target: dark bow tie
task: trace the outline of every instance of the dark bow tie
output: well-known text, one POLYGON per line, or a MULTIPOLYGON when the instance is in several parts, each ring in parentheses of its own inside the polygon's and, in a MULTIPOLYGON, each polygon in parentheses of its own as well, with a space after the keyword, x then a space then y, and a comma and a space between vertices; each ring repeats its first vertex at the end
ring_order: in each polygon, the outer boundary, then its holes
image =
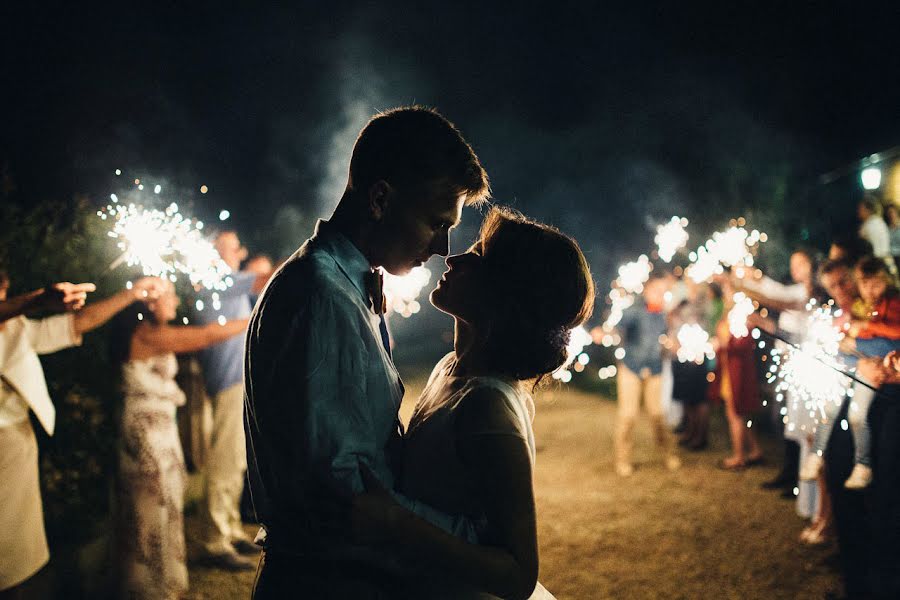
POLYGON ((376 314, 383 315, 386 311, 386 302, 383 290, 383 275, 380 269, 375 269, 366 275, 366 285, 371 308, 376 314))

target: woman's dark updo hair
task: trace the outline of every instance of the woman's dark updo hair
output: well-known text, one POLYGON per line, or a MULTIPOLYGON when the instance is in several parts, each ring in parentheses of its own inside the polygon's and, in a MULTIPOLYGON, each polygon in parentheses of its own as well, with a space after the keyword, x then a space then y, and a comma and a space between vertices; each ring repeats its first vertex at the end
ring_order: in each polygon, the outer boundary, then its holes
POLYGON ((109 342, 110 359, 114 365, 122 365, 130 359, 131 342, 132 338, 138 326, 144 321, 156 325, 156 318, 143 301, 137 300, 117 314, 112 321, 109 342))
POLYGON ((487 266, 484 284, 485 314, 488 351, 492 368, 507 376, 520 380, 541 379, 565 364, 570 332, 589 318, 594 306, 594 287, 587 261, 575 240, 551 226, 536 222, 511 209, 493 206, 484 220, 480 235, 482 255, 487 266))

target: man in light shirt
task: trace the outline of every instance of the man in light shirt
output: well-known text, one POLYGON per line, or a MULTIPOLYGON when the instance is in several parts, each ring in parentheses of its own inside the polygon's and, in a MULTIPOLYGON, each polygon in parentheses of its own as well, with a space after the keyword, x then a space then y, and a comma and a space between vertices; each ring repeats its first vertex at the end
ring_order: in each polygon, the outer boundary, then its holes
POLYGON ((32 411, 49 436, 55 428, 55 409, 49 395, 38 356, 81 344, 82 334, 100 326, 136 300, 154 296, 162 289, 160 280, 153 278, 140 279, 133 287, 83 308, 87 293, 94 290, 93 284, 59 284, 7 300, 10 280, 5 271, 0 270, 0 459, 0 591, 4 596, 17 597, 22 585, 49 561, 40 493, 37 445, 29 415, 32 411), (25 312, 55 309, 79 310, 38 320, 26 318, 25 312))
POLYGON ((874 256, 885 260, 890 258, 893 265, 890 249, 890 231, 888 226, 881 215, 881 204, 872 198, 866 197, 859 204, 857 213, 861 223, 859 233, 860 237, 872 244, 874 256))

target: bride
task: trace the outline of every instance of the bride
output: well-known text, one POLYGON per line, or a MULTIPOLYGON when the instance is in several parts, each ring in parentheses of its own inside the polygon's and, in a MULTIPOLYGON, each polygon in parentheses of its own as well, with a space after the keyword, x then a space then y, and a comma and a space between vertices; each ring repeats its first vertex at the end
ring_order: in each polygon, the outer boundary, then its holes
POLYGON ((455 348, 436 365, 417 404, 405 437, 404 458, 398 480, 401 494, 450 514, 468 516, 479 528, 479 545, 470 544, 441 530, 401 506, 373 477, 366 477, 368 491, 354 499, 353 522, 357 535, 401 556, 417 575, 404 583, 399 596, 414 598, 554 598, 539 583, 533 472, 535 445, 532 427, 534 404, 530 392, 565 362, 569 330, 585 322, 593 309, 594 293, 588 265, 576 242, 552 227, 531 220, 512 210, 494 207, 487 215, 476 243, 465 253, 447 258, 448 269, 431 295, 432 305, 455 318, 455 348))

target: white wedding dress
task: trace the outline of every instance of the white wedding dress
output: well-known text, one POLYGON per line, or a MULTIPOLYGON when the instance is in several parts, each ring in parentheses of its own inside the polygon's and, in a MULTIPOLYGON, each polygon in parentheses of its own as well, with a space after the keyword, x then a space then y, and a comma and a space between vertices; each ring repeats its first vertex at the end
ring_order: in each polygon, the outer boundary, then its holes
MULTIPOLYGON (((455 451, 457 437, 460 433, 455 426, 455 418, 458 409, 473 390, 487 386, 501 392, 505 401, 503 418, 492 420, 506 424, 501 428, 464 432, 468 434, 489 435, 507 435, 521 438, 528 446, 534 464, 535 446, 532 424, 535 406, 531 397, 519 384, 491 377, 457 377, 450 374, 456 355, 451 352, 436 365, 418 401, 405 438, 401 488, 403 494, 448 514, 483 515, 481 496, 473 479, 455 451)), ((453 582, 428 580, 415 590, 415 597, 424 599, 485 600, 497 597, 453 582)), ((529 600, 555 600, 539 582, 529 600)))

